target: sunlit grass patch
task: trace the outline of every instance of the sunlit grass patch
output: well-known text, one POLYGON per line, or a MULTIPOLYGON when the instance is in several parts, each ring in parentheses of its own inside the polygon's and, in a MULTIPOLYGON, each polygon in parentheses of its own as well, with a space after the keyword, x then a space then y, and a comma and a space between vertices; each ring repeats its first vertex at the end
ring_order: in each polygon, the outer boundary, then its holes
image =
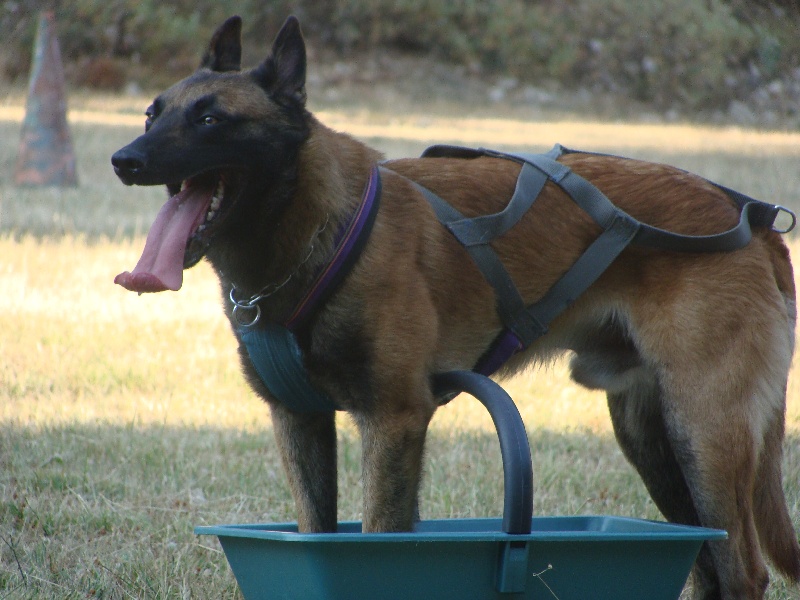
POLYGON ((137 296, 113 284, 114 274, 135 264, 143 240, 112 243, 107 240, 88 241, 74 237, 38 240, 30 236, 15 240, 7 236, 0 240, 0 251, 4 257, 0 272, 0 353, 4 359, 0 364, 0 419, 34 426, 68 422, 113 422, 214 424, 218 426, 248 426, 266 423, 265 406, 250 393, 239 372, 235 343, 220 310, 221 297, 215 280, 205 264, 186 273, 186 286, 191 293, 137 296))

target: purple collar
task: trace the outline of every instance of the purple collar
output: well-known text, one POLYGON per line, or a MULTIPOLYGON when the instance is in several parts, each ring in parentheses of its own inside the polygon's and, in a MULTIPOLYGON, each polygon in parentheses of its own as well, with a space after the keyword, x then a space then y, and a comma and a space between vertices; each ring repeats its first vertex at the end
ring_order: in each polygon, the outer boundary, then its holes
MULTIPOLYGON (((274 398, 291 410, 298 412, 332 412, 339 408, 331 398, 317 389, 310 381, 304 365, 303 355, 295 336, 296 330, 307 323, 316 310, 320 308, 345 278, 357 261, 369 237, 379 206, 381 191, 381 182, 378 166, 373 166, 360 205, 350 220, 339 229, 330 261, 318 270, 313 283, 289 316, 278 323, 267 323, 257 328, 253 327, 261 314, 257 304, 243 307, 257 310, 254 320, 248 324, 240 324, 238 335, 246 348, 252 364, 259 376, 274 398)), ((231 291, 231 298, 236 308, 243 305, 236 302, 231 291)))
POLYGON ((381 180, 378 165, 372 167, 369 179, 364 191, 360 205, 349 221, 343 224, 337 233, 335 246, 330 261, 319 269, 313 282, 301 300, 287 318, 282 319, 282 324, 293 332, 306 323, 309 318, 330 296, 344 279, 357 261, 369 237, 380 204, 381 180))

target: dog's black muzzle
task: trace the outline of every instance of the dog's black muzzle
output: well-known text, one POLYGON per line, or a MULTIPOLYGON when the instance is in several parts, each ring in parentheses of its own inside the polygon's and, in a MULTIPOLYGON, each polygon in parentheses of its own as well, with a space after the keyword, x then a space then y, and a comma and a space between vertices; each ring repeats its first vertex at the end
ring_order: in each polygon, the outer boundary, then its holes
POLYGON ((112 156, 111 161, 116 174, 124 184, 129 185, 140 183, 146 170, 147 164, 146 156, 141 152, 133 148, 129 145, 119 150, 112 156))

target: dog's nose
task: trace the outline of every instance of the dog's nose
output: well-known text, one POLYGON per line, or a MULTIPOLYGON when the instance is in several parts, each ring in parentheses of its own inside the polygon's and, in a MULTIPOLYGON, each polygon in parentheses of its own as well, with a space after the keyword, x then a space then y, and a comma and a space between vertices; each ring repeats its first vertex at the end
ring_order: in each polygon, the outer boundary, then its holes
POLYGON ((145 156, 127 147, 118 151, 112 156, 111 161, 117 176, 125 181, 134 178, 142 172, 146 166, 145 156))

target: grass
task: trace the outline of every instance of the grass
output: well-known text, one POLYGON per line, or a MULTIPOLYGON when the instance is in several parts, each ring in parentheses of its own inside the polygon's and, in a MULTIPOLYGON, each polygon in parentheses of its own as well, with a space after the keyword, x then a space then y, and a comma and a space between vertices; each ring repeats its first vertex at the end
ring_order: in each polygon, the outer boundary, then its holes
MULTIPOLYGON (((238 371, 233 340, 219 309, 220 295, 211 271, 203 264, 187 272, 182 292, 138 297, 112 284, 115 273, 133 266, 143 243, 143 234, 163 199, 163 190, 122 187, 111 173, 107 157, 136 134, 128 103, 120 101, 110 108, 125 117, 116 123, 92 103, 72 120, 81 186, 71 190, 17 189, 10 182, 19 131, 18 108, 0 109, 0 455, 0 598, 240 598, 217 541, 192 535, 194 525, 294 520, 294 509, 279 463, 267 411, 246 387, 238 371)), ((419 153, 433 133, 449 141, 517 148, 531 135, 538 141, 527 148, 545 148, 553 142, 667 160, 744 191, 798 208, 799 175, 796 166, 800 143, 797 135, 745 131, 593 124, 493 122, 411 116, 395 122, 383 115, 327 111, 326 120, 365 136, 392 156, 419 153)), ((544 370, 509 382, 506 387, 518 403, 528 429, 534 456, 537 514, 615 514, 656 519, 660 516, 613 440, 603 397, 569 384, 564 363, 559 362, 544 370)), ((499 448, 488 416, 475 400, 461 397, 439 412, 432 424, 421 504, 426 518, 498 515, 503 505, 499 448)), ((360 446, 349 418, 340 416, 340 519, 360 518, 360 446)), ((795 525, 800 528, 800 376, 791 379, 784 467, 786 488, 795 525)), ((767 595, 771 600, 797 597, 776 579, 767 595)))

